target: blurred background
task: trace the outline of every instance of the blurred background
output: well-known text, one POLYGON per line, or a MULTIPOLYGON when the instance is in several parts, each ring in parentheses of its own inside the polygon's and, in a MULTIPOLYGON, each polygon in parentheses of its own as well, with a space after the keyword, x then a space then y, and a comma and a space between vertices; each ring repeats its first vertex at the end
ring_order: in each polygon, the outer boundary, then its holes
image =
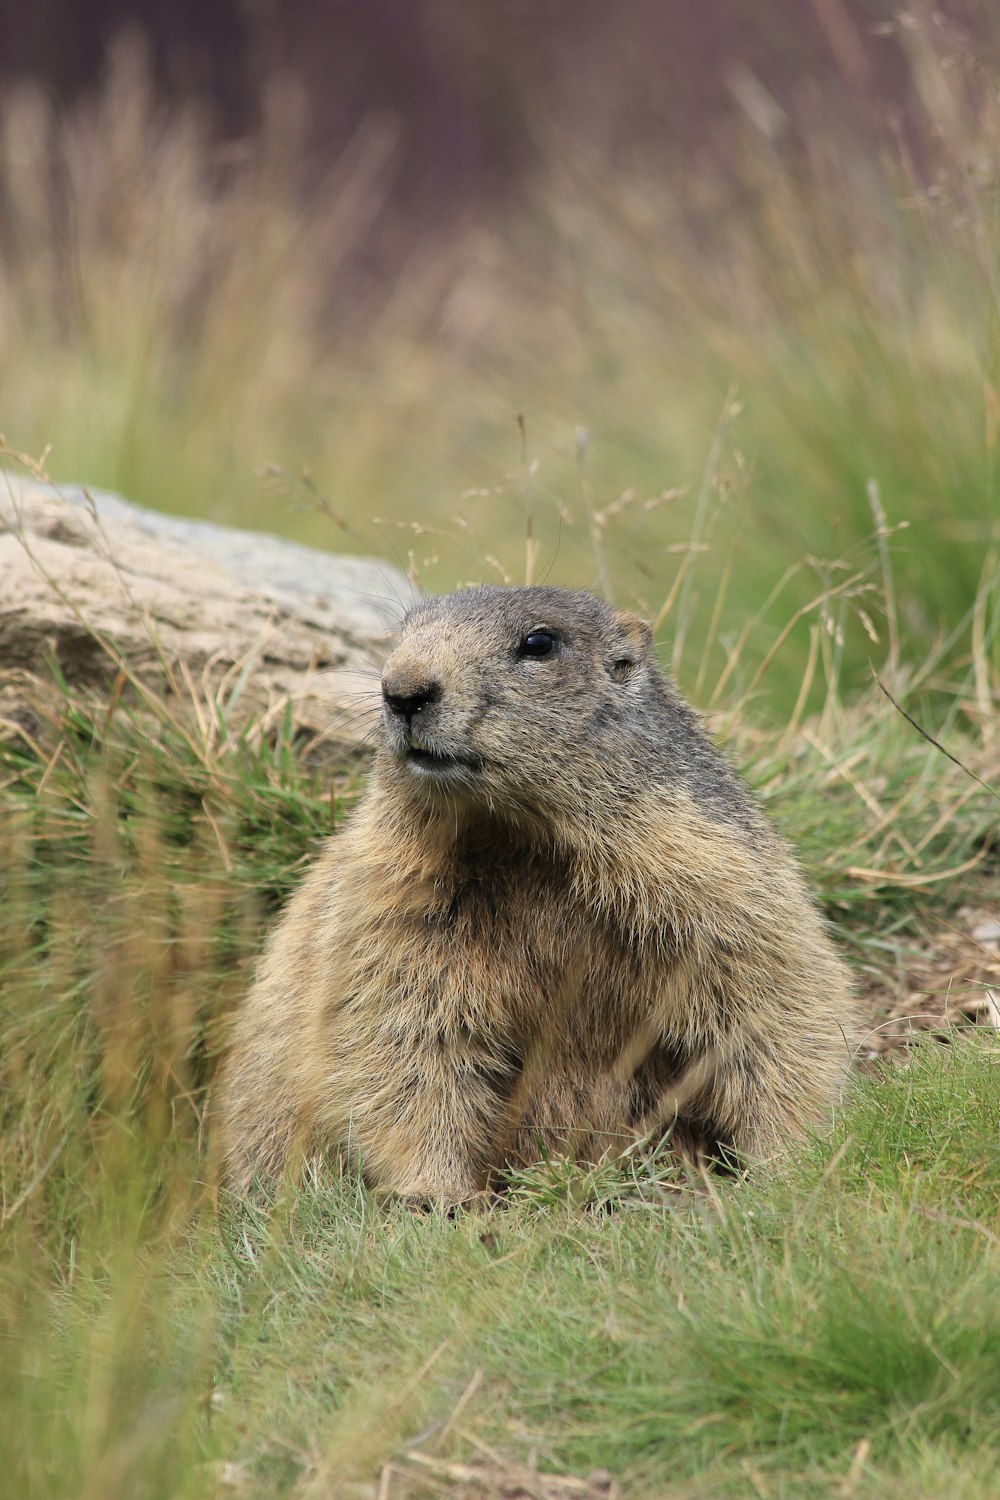
POLYGON ((283 533, 319 545, 396 556, 426 588, 524 577, 594 587, 663 620, 664 655, 703 704, 722 678, 740 679, 767 714, 810 699, 810 660, 848 689, 868 682, 868 661, 934 659, 946 676, 966 669, 969 640, 997 620, 998 192, 1000 185, 1000 8, 988 0, 900 6, 868 0, 268 0, 37 0, 30 6, 0 0, 0 427, 10 448, 44 458, 52 477, 112 488, 150 506, 283 533))

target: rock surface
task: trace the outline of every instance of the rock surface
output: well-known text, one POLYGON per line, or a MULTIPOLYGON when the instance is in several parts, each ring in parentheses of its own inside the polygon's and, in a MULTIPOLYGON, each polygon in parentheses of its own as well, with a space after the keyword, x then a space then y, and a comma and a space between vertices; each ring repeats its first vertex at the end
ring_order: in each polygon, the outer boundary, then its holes
POLYGON ((163 694, 187 699, 196 712, 219 703, 234 726, 252 719, 265 728, 291 711, 296 729, 321 740, 354 743, 366 734, 376 702, 377 666, 413 592, 401 570, 374 559, 330 555, 273 536, 149 512, 111 493, 40 483, 0 470, 0 733, 24 726, 33 692, 43 692, 53 661, 71 686, 108 688, 122 668, 163 694))

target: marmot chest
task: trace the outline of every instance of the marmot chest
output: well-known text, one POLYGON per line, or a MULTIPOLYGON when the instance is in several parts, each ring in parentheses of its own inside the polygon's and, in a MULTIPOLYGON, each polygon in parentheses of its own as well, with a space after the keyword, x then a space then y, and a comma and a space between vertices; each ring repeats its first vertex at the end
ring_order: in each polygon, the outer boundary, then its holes
POLYGON ((511 1009, 521 1014, 531 1029, 556 1032, 572 1047, 575 1037, 591 1054, 604 1036, 612 1052, 620 1046, 621 1035, 640 1023, 661 980, 664 957, 642 935, 584 902, 571 870, 544 857, 506 857, 463 861, 449 878, 427 883, 410 910, 410 940, 431 948, 441 966, 461 975, 470 988, 509 995, 511 1009))

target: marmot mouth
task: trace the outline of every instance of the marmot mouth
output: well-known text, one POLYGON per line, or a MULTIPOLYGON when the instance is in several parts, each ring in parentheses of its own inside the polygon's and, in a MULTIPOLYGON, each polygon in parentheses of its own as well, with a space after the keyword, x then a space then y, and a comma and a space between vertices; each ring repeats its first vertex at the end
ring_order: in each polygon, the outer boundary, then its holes
POLYGON ((478 757, 445 754, 425 748, 418 748, 411 743, 404 752, 407 763, 427 771, 442 773, 461 771, 478 771, 482 764, 478 757))

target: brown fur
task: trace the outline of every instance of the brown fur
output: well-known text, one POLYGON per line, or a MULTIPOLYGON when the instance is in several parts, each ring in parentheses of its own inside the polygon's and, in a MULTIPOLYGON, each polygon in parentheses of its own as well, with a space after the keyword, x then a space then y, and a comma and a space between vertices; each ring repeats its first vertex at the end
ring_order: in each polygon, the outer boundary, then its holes
POLYGON ((442 1203, 466 1201, 506 1166, 537 1159, 541 1149, 564 1149, 591 1159, 654 1125, 672 1127, 674 1144, 689 1153, 767 1155, 786 1139, 826 1120, 846 1074, 857 1019, 848 976, 805 889, 796 863, 655 664, 648 626, 585 595, 545 588, 480 588, 418 604, 384 668, 380 740, 367 794, 342 834, 330 841, 273 935, 236 1030, 222 1086, 221 1135, 227 1180, 241 1188, 282 1168, 294 1143, 334 1150, 360 1162, 367 1181, 380 1190, 442 1203), (550 655, 530 655, 540 632, 555 638, 550 655))

